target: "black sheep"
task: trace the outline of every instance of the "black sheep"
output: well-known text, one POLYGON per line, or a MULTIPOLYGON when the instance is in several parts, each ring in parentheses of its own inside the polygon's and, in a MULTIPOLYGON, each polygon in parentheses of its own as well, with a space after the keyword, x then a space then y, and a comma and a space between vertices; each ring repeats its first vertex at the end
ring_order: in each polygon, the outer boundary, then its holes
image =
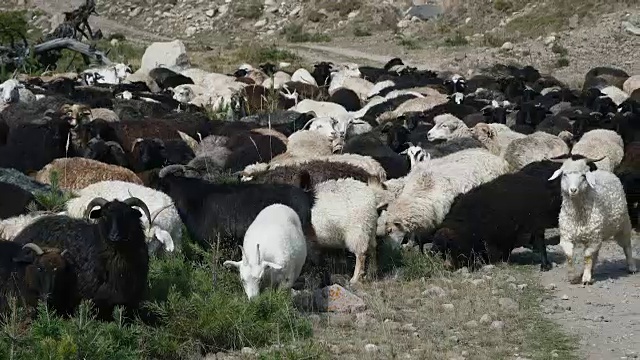
POLYGON ((364 115, 361 119, 367 122, 374 127, 379 125, 378 124, 377 118, 382 114, 386 112, 394 110, 402 104, 407 101, 416 98, 416 96, 411 94, 404 94, 393 98, 387 99, 382 102, 372 106, 368 108, 364 115))
POLYGON ((130 162, 135 172, 141 172, 174 164, 186 164, 195 157, 193 150, 182 140, 167 140, 165 141, 155 138, 149 139, 137 139, 132 146, 130 162))
POLYGON ((282 140, 274 136, 265 135, 249 132, 238 134, 230 138, 225 145, 231 152, 227 157, 225 161, 224 168, 233 172, 242 170, 247 166, 259 162, 270 162, 276 156, 285 152, 287 147, 282 140))
POLYGON ((406 156, 399 155, 393 151, 390 147, 386 145, 373 133, 366 133, 357 135, 348 139, 345 144, 342 151, 345 153, 352 153, 371 157, 378 162, 383 167, 387 174, 387 179, 392 179, 402 177, 408 174, 410 170, 410 163, 406 156))
POLYGON ((309 160, 311 161, 294 164, 278 166, 261 172, 253 172, 247 175, 250 179, 251 183, 274 183, 296 185, 300 184, 301 180, 301 174, 309 173, 312 188, 322 182, 335 179, 350 178, 366 183, 377 181, 370 174, 361 168, 347 163, 318 160, 309 160))
POLYGON ((149 71, 149 75, 157 84, 161 89, 174 88, 180 85, 187 84, 194 84, 193 80, 190 78, 175 72, 169 69, 158 67, 160 68, 155 68, 149 71))
POLYGON ((38 204, 31 192, 24 190, 18 186, 8 183, 0 182, 0 201, 0 219, 5 219, 20 215, 25 214, 30 210, 29 207, 35 205, 34 210, 38 210, 38 204))
POLYGON ((110 202, 102 198, 95 198, 87 206, 84 216, 97 220, 95 224, 83 219, 77 219, 64 216, 49 216, 38 219, 23 230, 13 239, 16 244, 34 243, 42 247, 54 247, 68 249, 72 270, 77 277, 76 303, 81 299, 90 299, 97 305, 100 318, 108 318, 112 315, 113 307, 117 305, 123 305, 129 310, 136 309, 146 295, 149 259, 144 228, 140 220, 141 213, 132 207, 136 206, 143 210, 149 222, 152 220, 147 207, 140 199, 132 198, 122 201, 115 200, 110 202))
POLYGON ((40 300, 44 300, 61 315, 70 314, 72 309, 69 305, 74 301, 70 296, 75 289, 75 277, 69 265, 69 253, 55 248, 49 248, 41 249, 38 245, 31 243, 23 245, 10 241, 0 241, 0 296, 0 314, 8 310, 7 300, 11 296, 23 301, 29 307, 34 308, 40 300))
POLYGON ((129 168, 129 161, 128 161, 124 150, 121 145, 114 141, 106 141, 96 138, 92 138, 88 143, 84 152, 83 157, 99 161, 107 164, 111 164, 129 168))
POLYGON ((562 201, 559 188, 559 180, 549 183, 548 179, 562 164, 547 161, 532 164, 525 170, 512 174, 503 175, 466 193, 458 196, 433 238, 433 250, 438 252, 447 259, 448 264, 455 267, 468 264, 475 265, 478 260, 488 262, 507 261, 513 248, 531 243, 541 256, 541 270, 548 270, 552 267, 547 257, 544 236, 544 229, 556 227, 562 201), (522 236, 530 237, 530 241, 518 242, 522 236))
POLYGON ((329 101, 335 103, 342 105, 347 111, 354 112, 360 110, 362 107, 361 101, 357 94, 352 90, 344 88, 339 88, 330 96, 329 101))

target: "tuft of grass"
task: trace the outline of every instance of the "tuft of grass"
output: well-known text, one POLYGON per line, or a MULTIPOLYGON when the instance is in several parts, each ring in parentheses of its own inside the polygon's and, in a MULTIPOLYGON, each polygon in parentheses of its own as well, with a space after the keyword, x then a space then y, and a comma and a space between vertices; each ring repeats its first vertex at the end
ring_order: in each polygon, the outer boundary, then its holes
POLYGON ((560 57, 562 58, 557 59, 555 63, 556 68, 562 68, 567 67, 571 64, 570 63, 569 59, 565 57, 560 57))
POLYGON ((484 34, 483 41, 484 45, 490 47, 501 47, 505 42, 512 41, 512 39, 502 34, 486 33, 484 34))
POLYGON ((407 49, 412 50, 416 50, 421 48, 421 46, 418 40, 418 39, 409 36, 405 36, 403 35, 399 37, 398 42, 399 45, 404 47, 407 49))
POLYGON ((408 249, 403 251, 402 256, 402 274, 404 279, 408 281, 424 278, 429 278, 439 276, 441 276, 446 273, 443 260, 439 257, 428 252, 422 253, 415 249, 408 249))
MULTIPOLYGON (((59 178, 60 174, 56 171, 52 171, 50 177, 51 190, 47 191, 39 191, 34 194, 35 199, 45 211, 60 212, 65 210, 67 202, 75 196, 72 193, 61 190, 59 186, 59 178)), ((35 208, 29 209, 35 211, 35 208)))
POLYGON ((464 46, 469 44, 469 42, 463 34, 459 32, 456 32, 453 36, 445 38, 444 43, 444 45, 453 47, 458 46, 464 46))
POLYGON ((327 42, 331 41, 331 37, 327 34, 306 32, 301 24, 291 24, 286 26, 281 30, 281 34, 284 35, 285 39, 289 42, 293 43, 310 42, 327 42))
POLYGON ((554 53, 559 55, 563 57, 566 57, 568 54, 568 50, 564 47, 561 45, 557 43, 556 43, 552 45, 551 51, 554 53))
POLYGON ((513 4, 508 0, 496 0, 493 2, 493 6, 496 11, 503 12, 507 12, 513 9, 513 4))
POLYGON ((249 0, 245 1, 234 2, 238 5, 234 8, 234 15, 237 17, 247 19, 257 19, 261 17, 263 13, 263 3, 258 0, 249 0))
POLYGON ((366 27, 360 26, 358 26, 354 28, 353 31, 354 36, 359 37, 364 37, 371 36, 372 34, 372 32, 366 27))

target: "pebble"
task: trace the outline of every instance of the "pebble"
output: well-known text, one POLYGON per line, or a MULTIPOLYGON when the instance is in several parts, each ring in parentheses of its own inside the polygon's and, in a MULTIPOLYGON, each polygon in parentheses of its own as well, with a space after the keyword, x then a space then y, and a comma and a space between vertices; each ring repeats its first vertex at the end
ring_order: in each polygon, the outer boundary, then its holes
POLYGON ((518 286, 517 284, 517 289, 522 291, 523 290, 527 288, 528 286, 528 284, 519 284, 518 286))
POLYGON ((480 324, 488 324, 492 322, 491 317, 489 314, 483 314, 480 319, 480 324))
POLYGON ((547 46, 554 43, 556 41, 556 37, 552 35, 547 37, 544 40, 544 44, 547 46))
POLYGON ((490 326, 493 329, 498 330, 502 330, 504 327, 504 323, 503 321, 499 321, 495 320, 497 321, 493 321, 490 326))
POLYGON ((264 27, 267 23, 267 19, 265 18, 266 19, 262 19, 258 21, 254 24, 254 27, 258 28, 259 27, 264 27))
POLYGON ((449 311, 453 311, 455 308, 453 304, 449 303, 445 304, 443 304, 442 307, 444 310, 449 311))
POLYGON ((370 353, 377 352, 378 352, 378 346, 374 344, 366 344, 364 348, 366 352, 370 353))
POLYGON ((545 286, 546 291, 547 290, 554 290, 558 287, 557 286, 555 283, 551 283, 545 286))
POLYGON ((243 354, 247 354, 252 355, 250 354, 255 354, 255 350, 253 348, 249 347, 244 347, 241 349, 241 353, 243 354))
POLYGON ((467 357, 469 356, 469 352, 467 351, 462 351, 461 354, 462 357, 467 357))
POLYGON ((514 49, 514 44, 510 42, 505 42, 501 47, 501 49, 508 51, 510 51, 514 49))
POLYGON ((563 294, 565 295, 562 295, 561 299, 564 300, 569 300, 569 296, 567 294, 563 294))

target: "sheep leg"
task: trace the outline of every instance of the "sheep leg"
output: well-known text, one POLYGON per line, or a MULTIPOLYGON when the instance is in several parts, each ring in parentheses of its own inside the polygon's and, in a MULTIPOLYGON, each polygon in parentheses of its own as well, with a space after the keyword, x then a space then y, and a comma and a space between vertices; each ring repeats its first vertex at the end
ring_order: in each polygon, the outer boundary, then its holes
POLYGON ((375 239, 371 245, 370 244, 368 258, 369 256, 369 265, 367 271, 368 277, 372 280, 376 278, 378 273, 377 254, 375 241, 375 239))
POLYGON ((356 254, 356 262, 355 267, 354 274, 351 280, 350 279, 350 284, 354 284, 358 282, 362 272, 366 259, 366 255, 364 254, 356 254))
POLYGON ((579 279, 576 275, 575 272, 573 257, 574 244, 571 242, 561 238, 560 243, 561 248, 562 248, 565 255, 568 268, 568 278, 570 283, 578 283, 579 279))
POLYGON ((584 269, 582 279, 582 283, 585 285, 589 285, 593 283, 592 274, 596 264, 599 250, 602 243, 598 243, 598 244, 594 246, 590 245, 585 249, 584 254, 584 269))
POLYGON ((637 272, 637 267, 636 262, 633 257, 633 252, 631 242, 630 234, 630 230, 625 229, 619 232, 615 237, 616 242, 622 247, 626 258, 628 271, 631 273, 637 272))
POLYGON ((541 260, 540 271, 547 271, 551 270, 552 266, 549 260, 547 255, 545 239, 544 234, 544 230, 542 231, 537 231, 532 234, 532 242, 536 251, 540 254, 541 260))

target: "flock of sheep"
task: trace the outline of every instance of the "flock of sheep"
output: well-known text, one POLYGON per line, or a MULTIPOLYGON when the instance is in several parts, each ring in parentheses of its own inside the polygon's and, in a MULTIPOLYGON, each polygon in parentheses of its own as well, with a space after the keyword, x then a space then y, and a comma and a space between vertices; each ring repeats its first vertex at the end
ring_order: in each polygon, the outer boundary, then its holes
POLYGON ((325 249, 345 249, 356 256, 352 283, 377 277, 377 246, 382 240, 404 246, 431 244, 430 251, 441 255, 450 268, 507 260, 514 247, 531 246, 541 255, 541 270, 551 269, 543 231, 558 226, 570 269, 570 280, 590 284, 601 243, 612 238, 622 246, 630 272, 636 272, 631 243, 631 230, 638 225, 640 158, 640 76, 630 76, 620 69, 597 67, 586 73, 583 89, 573 89, 533 68, 496 65, 465 77, 451 73, 415 69, 394 58, 382 68, 323 62, 291 73, 268 63, 256 68, 246 63, 230 76, 191 68, 180 73, 162 67, 134 73, 124 63, 78 73, 35 77, 21 76, 3 82, 0 121, 0 263, 0 310, 5 309, 9 295, 19 295, 29 307, 44 299, 59 313, 72 313, 82 299, 91 299, 105 318, 117 304, 135 310, 146 295, 150 256, 180 251, 184 231, 202 247, 221 246, 242 251, 240 260, 228 259, 223 265, 238 269, 247 297, 254 298, 267 286, 293 287, 299 277, 317 266, 328 276, 325 249), (46 210, 35 193, 60 190, 48 186, 56 176, 61 189, 74 194, 59 213, 46 210), (573 252, 575 246, 585 246, 583 274, 573 275, 573 252))

